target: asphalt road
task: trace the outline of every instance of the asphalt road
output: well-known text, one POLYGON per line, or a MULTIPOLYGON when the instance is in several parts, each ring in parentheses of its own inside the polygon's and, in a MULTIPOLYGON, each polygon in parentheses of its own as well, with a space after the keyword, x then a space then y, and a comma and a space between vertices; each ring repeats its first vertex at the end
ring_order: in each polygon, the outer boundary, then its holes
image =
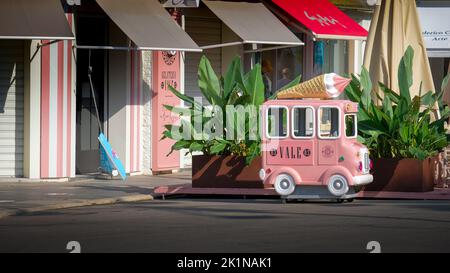
POLYGON ((380 201, 358 200, 352 203, 297 203, 281 204, 279 200, 205 199, 170 199, 165 201, 157 200, 148 202, 79 208, 47 212, 31 216, 17 216, 0 219, 0 252, 69 252, 65 247, 70 240, 80 242, 82 252, 281 252, 369 252, 366 248, 368 242, 375 241, 380 243, 382 252, 450 252, 450 202, 414 201, 380 201))

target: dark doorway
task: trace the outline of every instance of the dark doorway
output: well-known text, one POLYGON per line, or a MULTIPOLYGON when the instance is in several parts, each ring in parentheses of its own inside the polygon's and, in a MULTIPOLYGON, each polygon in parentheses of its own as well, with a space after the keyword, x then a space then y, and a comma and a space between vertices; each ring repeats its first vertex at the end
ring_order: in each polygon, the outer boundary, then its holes
MULTIPOLYGON (((81 174, 98 173, 100 162, 99 142, 97 138, 100 132, 97 120, 97 115, 89 81, 88 73, 89 69, 89 61, 92 68, 92 79, 95 92, 100 121, 102 128, 104 121, 104 114, 105 80, 106 54, 104 50, 97 50, 77 49, 77 76, 76 131, 76 168, 77 174, 81 174)), ((104 13, 91 10, 87 12, 80 12, 76 14, 76 35, 78 45, 82 45, 99 46, 104 45, 107 40, 108 26, 108 19, 104 13)))

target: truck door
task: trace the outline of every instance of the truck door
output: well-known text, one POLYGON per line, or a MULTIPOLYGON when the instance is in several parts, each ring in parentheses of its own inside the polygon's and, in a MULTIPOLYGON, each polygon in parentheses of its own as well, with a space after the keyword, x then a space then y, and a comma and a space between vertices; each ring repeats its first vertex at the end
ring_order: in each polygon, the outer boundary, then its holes
POLYGON ((314 148, 315 123, 314 112, 314 108, 310 106, 294 106, 292 109, 292 137, 294 140, 291 145, 296 152, 296 165, 313 165, 316 152, 314 148))
POLYGON ((321 106, 318 110, 318 165, 335 165, 338 163, 339 153, 337 144, 338 140, 341 136, 341 129, 340 118, 341 112, 339 108, 335 106, 321 106))

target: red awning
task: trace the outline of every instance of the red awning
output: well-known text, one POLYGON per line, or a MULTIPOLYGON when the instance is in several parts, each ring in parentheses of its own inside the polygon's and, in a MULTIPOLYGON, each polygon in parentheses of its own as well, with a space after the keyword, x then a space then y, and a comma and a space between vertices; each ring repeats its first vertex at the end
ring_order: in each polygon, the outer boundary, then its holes
POLYGON ((368 32, 362 27, 348 16, 327 0, 271 0, 277 5, 311 31, 311 32, 316 38, 323 39, 366 39, 368 32))

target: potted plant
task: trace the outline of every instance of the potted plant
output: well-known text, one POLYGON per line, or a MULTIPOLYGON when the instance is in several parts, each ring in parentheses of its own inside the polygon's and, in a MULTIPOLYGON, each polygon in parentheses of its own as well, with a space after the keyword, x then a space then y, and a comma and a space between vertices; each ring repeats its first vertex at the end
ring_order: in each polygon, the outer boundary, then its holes
POLYGON ((373 170, 374 182, 366 187, 366 191, 386 191, 419 192, 432 191, 434 187, 434 175, 433 158, 448 145, 447 137, 445 133, 444 122, 450 115, 448 107, 442 108, 441 100, 443 91, 435 93, 430 91, 422 95, 422 90, 419 90, 419 95, 411 98, 410 91, 412 84, 412 62, 414 54, 413 50, 410 46, 406 51, 400 63, 398 70, 399 94, 379 83, 381 95, 372 91, 372 83, 368 72, 364 67, 359 77, 352 75, 352 81, 346 90, 346 95, 351 100, 359 103, 358 125, 359 141, 369 148, 374 165, 373 170), (439 118, 433 118, 433 112, 437 105, 441 106, 439 118))
MULTIPOLYGON (((170 91, 190 106, 186 108, 165 105, 165 108, 180 116, 180 125, 167 124, 162 138, 169 138, 176 141, 170 152, 174 150, 188 149, 188 153, 199 152, 203 155, 193 155, 192 160, 192 177, 193 187, 259 188, 264 186, 257 175, 261 167, 259 125, 259 108, 264 101, 264 86, 260 65, 256 64, 253 69, 246 74, 243 73, 240 56, 234 59, 222 77, 217 76, 208 59, 204 55, 200 62, 198 72, 198 83, 204 99, 211 105, 206 106, 191 97, 182 94, 173 87, 169 87, 170 91), (245 112, 234 112, 229 109, 241 109, 245 112), (183 136, 177 132, 183 131, 183 136)), ((281 89, 288 88, 301 82, 299 77, 281 89)))

